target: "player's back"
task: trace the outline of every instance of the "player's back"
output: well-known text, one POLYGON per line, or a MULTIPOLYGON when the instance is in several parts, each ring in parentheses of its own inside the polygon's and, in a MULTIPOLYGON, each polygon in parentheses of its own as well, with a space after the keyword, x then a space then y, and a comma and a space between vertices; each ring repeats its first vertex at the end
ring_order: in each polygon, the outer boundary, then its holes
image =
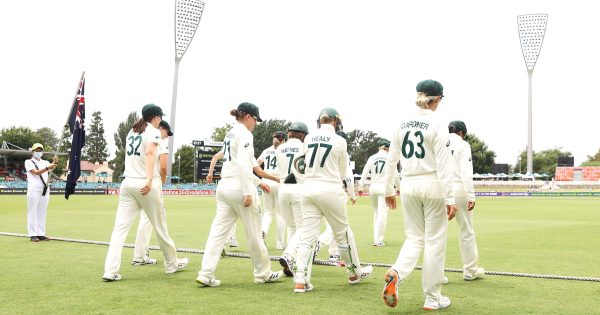
MULTIPOLYGON (((280 179, 283 180, 290 174, 295 170, 293 164, 296 159, 297 158, 303 155, 303 144, 300 140, 295 138, 291 138, 285 143, 281 145, 277 148, 277 169, 280 179)), ((297 174, 294 172, 297 180, 299 179, 297 174)))
POLYGON ((305 171, 305 182, 316 181, 320 181, 337 183, 341 185, 341 180, 345 179, 346 169, 348 164, 347 149, 347 145, 346 140, 336 134, 332 125, 324 124, 318 131, 307 136, 304 143, 305 159, 306 166, 305 171))
POLYGON ((402 176, 405 177, 427 175, 435 175, 438 169, 435 154, 439 154, 443 150, 449 145, 447 128, 437 117, 431 110, 418 109, 410 115, 404 117, 394 137, 394 143, 395 149, 400 151, 400 161, 402 168, 402 176))
MULTIPOLYGON (((149 124, 147 124, 145 131, 141 133, 136 133, 132 128, 126 136, 125 155, 125 165, 124 176, 127 178, 146 178, 146 150, 148 142, 157 143, 161 143, 160 131, 149 124)), ((157 166, 154 167, 153 177, 159 177, 157 166)), ((158 149, 155 153, 155 162, 157 155, 158 149)))

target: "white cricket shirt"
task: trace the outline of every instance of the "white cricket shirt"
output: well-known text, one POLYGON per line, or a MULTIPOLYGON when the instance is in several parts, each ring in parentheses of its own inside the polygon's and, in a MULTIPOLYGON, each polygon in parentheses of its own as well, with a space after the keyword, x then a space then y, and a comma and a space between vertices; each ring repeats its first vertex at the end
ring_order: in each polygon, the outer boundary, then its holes
MULTIPOLYGON (((35 175, 30 171, 36 169, 34 162, 35 162, 40 170, 44 169, 50 165, 51 163, 47 161, 42 159, 38 160, 34 158, 25 160, 25 166, 27 178, 27 183, 28 183, 27 187, 28 191, 36 191, 43 192, 44 185, 41 180, 39 175, 35 175)), ((45 183, 48 184, 48 172, 41 173, 41 175, 45 183)))
POLYGON ((450 141, 448 135, 447 123, 440 121, 433 111, 419 108, 414 112, 405 116, 399 121, 399 128, 394 132, 389 150, 386 168, 385 196, 394 196, 393 183, 394 185, 393 170, 399 160, 402 167, 401 174, 403 180, 410 180, 422 178, 437 178, 441 182, 444 198, 447 205, 456 204, 452 188, 452 184, 456 175, 453 161, 449 151, 450 141))
MULTIPOLYGON (((156 143, 158 146, 162 141, 160 131, 149 123, 148 122, 145 131, 140 134, 134 132, 133 129, 129 131, 126 138, 125 153, 125 165, 124 176, 127 178, 146 178, 146 149, 147 143, 156 143)), ((160 177, 158 170, 158 167, 154 166, 153 177, 160 177)), ((155 156, 155 161, 159 158, 157 153, 155 156)))
POLYGON ((340 184, 346 178, 346 174, 349 163, 347 151, 347 145, 346 140, 336 134, 333 126, 329 124, 323 124, 317 131, 306 136, 304 144, 305 160, 306 164, 305 175, 305 183, 311 181, 330 182, 340 184))

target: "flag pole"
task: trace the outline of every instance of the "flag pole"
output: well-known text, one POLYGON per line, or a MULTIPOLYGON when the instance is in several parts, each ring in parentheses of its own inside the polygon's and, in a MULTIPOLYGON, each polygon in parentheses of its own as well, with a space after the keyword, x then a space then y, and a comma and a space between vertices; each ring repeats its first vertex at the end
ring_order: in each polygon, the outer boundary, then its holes
MULTIPOLYGON (((53 163, 58 163, 58 152, 60 151, 60 147, 64 139, 63 134, 64 136, 65 130, 69 125, 69 121, 71 117, 71 114, 73 111, 74 106, 76 106, 76 101, 74 100, 77 96, 78 95, 81 83, 84 79, 85 75, 85 71, 82 71, 81 77, 79 81, 78 82, 76 91, 69 111, 67 117, 65 124, 64 124, 62 129, 60 138, 53 156, 53 163)), ((50 170, 50 176, 54 175, 52 170, 50 170)))
POLYGON ((74 100, 77 96, 79 92, 81 82, 84 80, 85 75, 85 71, 82 71, 81 77, 79 81, 78 82, 77 88, 69 111, 67 117, 65 124, 63 126, 61 133, 60 139, 56 149, 54 153, 54 158, 57 158, 60 148, 61 144, 64 139, 63 135, 66 128, 68 128, 71 115, 73 111, 74 106, 76 106, 76 102, 74 100))

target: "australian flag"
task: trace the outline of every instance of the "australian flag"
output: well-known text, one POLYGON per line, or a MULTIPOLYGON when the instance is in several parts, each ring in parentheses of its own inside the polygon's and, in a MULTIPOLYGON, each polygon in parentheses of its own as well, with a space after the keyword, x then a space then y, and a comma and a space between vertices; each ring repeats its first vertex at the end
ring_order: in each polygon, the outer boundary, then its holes
POLYGON ((82 149, 85 144, 85 130, 84 126, 85 114, 85 102, 84 93, 85 79, 83 76, 79 86, 78 94, 75 98, 70 115, 69 122, 69 127, 72 134, 72 145, 70 153, 69 163, 67 175, 67 180, 65 190, 65 198, 68 199, 70 195, 74 193, 77 181, 81 174, 81 153, 82 149))

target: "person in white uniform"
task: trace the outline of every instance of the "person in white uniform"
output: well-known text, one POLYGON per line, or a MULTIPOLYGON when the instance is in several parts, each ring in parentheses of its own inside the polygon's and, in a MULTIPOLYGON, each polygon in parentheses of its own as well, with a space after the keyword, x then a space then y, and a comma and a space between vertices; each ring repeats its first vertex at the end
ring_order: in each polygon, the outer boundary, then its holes
POLYGON ((485 269, 479 266, 479 258, 474 229, 473 224, 473 210, 475 206, 475 196, 473 182, 473 170, 471 149, 469 143, 464 140, 467 134, 467 128, 465 122, 456 120, 449 123, 448 127, 451 142, 448 148, 450 151, 460 176, 453 182, 453 188, 458 209, 456 216, 456 221, 459 227, 459 243, 463 268, 463 279, 468 281, 475 280, 482 277, 485 273, 485 269))
POLYGON ((393 135, 386 165, 385 190, 386 202, 391 209, 396 209, 396 203, 393 171, 400 160, 402 177, 400 191, 406 239, 395 262, 385 275, 385 284, 382 296, 385 304, 394 308, 398 300, 398 284, 412 273, 423 251, 422 285, 425 298, 424 309, 429 310, 444 308, 450 305, 450 299, 441 294, 442 282, 444 270, 448 220, 453 218, 457 210, 452 184, 457 176, 448 147, 451 142, 448 138, 447 126, 434 113, 443 98, 443 87, 439 82, 432 80, 423 80, 417 86, 416 112, 400 116, 399 126, 393 135))
MULTIPOLYGON (((211 159, 211 160, 208 172, 206 179, 209 184, 213 184, 214 174, 214 169, 216 165, 217 161, 223 158, 224 154, 222 150, 221 150, 215 154, 211 159)), ((230 247, 238 247, 239 245, 236 234, 236 228, 237 224, 234 224, 231 229, 228 237, 226 241, 226 244, 230 247)))
POLYGON ((346 172, 349 165, 346 140, 336 134, 336 130, 342 130, 342 123, 339 113, 334 108, 326 108, 320 111, 317 122, 319 129, 304 140, 305 163, 305 180, 302 191, 302 221, 303 231, 298 245, 297 266, 294 276, 295 287, 293 292, 302 293, 312 290, 311 276, 314 247, 319 235, 319 228, 323 216, 330 225, 349 274, 348 284, 356 284, 371 274, 373 269, 371 265, 361 266, 353 232, 349 225, 346 204, 347 197, 342 185, 346 177, 346 172))
POLYGON ((278 197, 279 207, 279 211, 285 222, 291 235, 288 239, 288 243, 279 261, 286 276, 293 277, 293 265, 296 258, 298 240, 302 232, 302 218, 301 195, 303 176, 293 166, 294 161, 303 156, 304 152, 303 142, 308 132, 307 124, 297 121, 291 124, 287 130, 288 141, 278 146, 276 153, 278 172, 280 179, 279 193, 278 197))
MULTIPOLYGON (((363 169, 358 189, 360 197, 365 189, 366 181, 367 177, 370 177, 369 194, 373 211, 373 227, 374 237, 373 246, 380 247, 385 245, 384 241, 385 231, 387 224, 387 218, 389 209, 385 203, 384 188, 385 169, 390 143, 390 141, 381 138, 378 142, 378 147, 379 151, 373 155, 369 157, 363 169)), ((396 187, 399 187, 399 179, 395 170, 396 180, 396 187)))
POLYGON ((283 276, 283 271, 273 272, 271 268, 271 264, 266 247, 261 237, 260 222, 260 210, 257 204, 257 185, 263 189, 269 190, 268 186, 252 174, 254 156, 253 137, 252 133, 257 123, 262 121, 259 114, 259 108, 253 104, 244 101, 235 109, 231 110, 230 114, 236 118, 236 122, 231 130, 225 135, 223 151, 225 159, 217 188, 216 197, 217 204, 216 215, 212 223, 206 244, 201 268, 196 279, 197 283, 203 286, 212 287, 219 286, 222 282, 215 277, 216 269, 227 237, 232 227, 239 217, 245 229, 251 260, 254 267, 253 274, 255 283, 266 283, 275 282, 283 276))
MULTIPOLYGON (((265 238, 269 231, 271 223, 275 218, 275 223, 276 249, 284 249, 286 224, 279 211, 278 193, 279 185, 279 180, 275 181, 267 179, 265 181, 271 189, 272 193, 268 194, 261 194, 263 210, 262 221, 262 226, 263 238, 265 238)), ((285 143, 285 134, 281 131, 276 131, 273 135, 272 146, 264 150, 257 159, 258 164, 264 166, 264 171, 279 179, 278 173, 278 163, 276 149, 277 151, 278 146, 285 143)))
POLYGON ((57 158, 55 157, 52 163, 42 159, 43 151, 43 145, 39 143, 35 143, 30 149, 32 152, 32 158, 24 161, 27 179, 27 202, 28 206, 27 213, 27 218, 28 234, 32 242, 51 240, 46 236, 45 227, 47 210, 50 192, 49 185, 49 178, 48 173, 57 167, 57 158))
POLYGON ((156 163, 158 150, 158 145, 161 141, 160 132, 157 128, 164 115, 160 106, 149 104, 142 107, 142 118, 135 122, 132 129, 126 137, 125 151, 125 162, 124 179, 120 186, 119 201, 114 227, 105 263, 103 281, 112 281, 121 280, 120 270, 122 250, 126 237, 133 222, 143 208, 156 233, 160 248, 164 256, 165 273, 171 274, 184 269, 188 263, 188 258, 177 259, 175 244, 168 234, 165 210, 162 195, 162 184, 156 163))
MULTIPOLYGON (((152 225, 145 212, 146 211, 141 211, 134 249, 134 253, 132 261, 132 265, 138 266, 145 265, 152 265, 157 263, 156 259, 150 257, 149 252, 149 244, 153 230, 152 225)), ((169 124, 162 119, 158 126, 161 136, 161 142, 158 147, 158 163, 157 165, 161 179, 162 184, 164 185, 166 181, 168 155, 169 151, 168 146, 168 137, 172 136, 173 134, 169 124)))

